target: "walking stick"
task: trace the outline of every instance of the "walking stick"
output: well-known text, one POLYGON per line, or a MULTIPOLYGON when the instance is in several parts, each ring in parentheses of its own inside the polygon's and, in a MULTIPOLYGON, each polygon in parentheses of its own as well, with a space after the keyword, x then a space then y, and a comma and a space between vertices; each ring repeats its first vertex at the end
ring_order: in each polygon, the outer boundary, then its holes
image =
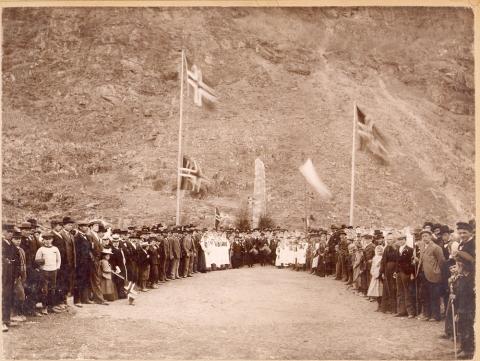
POLYGON ((455 361, 457 358, 457 346, 456 333, 455 316, 454 308, 454 304, 455 303, 451 302, 452 310, 452 317, 453 331, 454 345, 455 361))

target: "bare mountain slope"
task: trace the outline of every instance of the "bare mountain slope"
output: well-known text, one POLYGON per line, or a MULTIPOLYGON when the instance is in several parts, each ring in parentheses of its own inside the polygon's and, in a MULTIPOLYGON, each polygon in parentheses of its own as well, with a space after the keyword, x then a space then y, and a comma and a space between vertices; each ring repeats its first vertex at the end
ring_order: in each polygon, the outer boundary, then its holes
POLYGON ((392 226, 417 223, 426 218, 451 222, 474 214, 474 148, 473 15, 470 9, 402 8, 297 8, 181 8, 59 9, 5 9, 3 13, 3 219, 17 219, 36 214, 42 219, 66 213, 79 217, 98 215, 117 223, 172 222, 175 214, 175 194, 179 93, 180 48, 186 48, 189 63, 201 66, 205 78, 221 96, 215 109, 194 108, 191 98, 185 101, 185 152, 200 161, 206 175, 212 179, 208 194, 200 198, 187 196, 184 201, 184 221, 207 225, 213 224, 213 205, 232 215, 253 191, 254 159, 259 156, 265 163, 270 199, 267 210, 277 223, 300 228, 304 210, 304 181, 297 167, 309 156, 335 197, 327 203, 315 197, 309 205, 319 224, 348 221, 353 105, 355 101, 375 121, 392 143, 391 163, 384 167, 369 154, 357 152, 356 223, 392 226))

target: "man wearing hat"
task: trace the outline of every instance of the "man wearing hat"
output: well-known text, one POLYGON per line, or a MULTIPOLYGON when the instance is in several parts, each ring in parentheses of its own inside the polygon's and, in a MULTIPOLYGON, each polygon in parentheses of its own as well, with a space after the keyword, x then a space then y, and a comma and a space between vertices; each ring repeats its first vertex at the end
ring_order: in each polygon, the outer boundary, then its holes
POLYGON ((471 255, 475 260, 475 238, 473 235, 473 228, 471 224, 464 222, 457 222, 457 231, 459 235, 460 239, 460 243, 458 249, 459 251, 463 251, 471 255))
POLYGON ((64 239, 60 233, 63 229, 61 221, 57 220, 52 220, 51 225, 53 237, 52 245, 56 247, 59 250, 62 262, 61 267, 57 272, 56 283, 56 289, 55 296, 56 298, 54 307, 56 311, 61 312, 67 309, 68 278, 69 276, 68 270, 68 266, 66 260, 66 245, 64 239))
POLYGON ((88 304, 92 302, 89 300, 90 280, 90 274, 93 266, 92 253, 91 254, 92 245, 88 239, 86 234, 88 231, 88 222, 80 221, 78 224, 78 231, 74 237, 74 241, 76 253, 76 260, 74 298, 74 304, 78 307, 82 307, 82 304, 88 304))
POLYGON ((23 222, 19 227, 21 231, 22 235, 21 243, 20 247, 24 250, 26 260, 27 278, 25 284, 25 295, 26 293, 25 309, 26 315, 42 315, 39 313, 37 314, 35 306, 37 302, 39 302, 41 297, 40 288, 40 272, 38 271, 38 267, 35 263, 35 256, 38 249, 43 246, 43 243, 39 241, 39 238, 32 236, 32 225, 28 222, 23 222))
POLYGON ((67 295, 73 295, 75 275, 76 261, 76 254, 74 238, 72 234, 73 229, 75 222, 71 217, 65 216, 62 221, 63 227, 60 234, 64 241, 65 247, 65 252, 66 256, 64 260, 66 273, 67 273, 67 295))
POLYGON ((14 280, 20 272, 19 266, 20 267, 16 254, 15 246, 12 242, 14 231, 14 226, 9 224, 4 224, 2 227, 3 231, 2 244, 2 331, 7 332, 11 322, 11 313, 14 297, 14 280))
POLYGON ((458 330, 460 349, 457 358, 462 359, 472 359, 474 352, 474 329, 475 307, 475 283, 474 279, 475 265, 475 259, 468 253, 464 251, 459 251, 455 256, 457 267, 457 275, 454 279, 452 287, 453 291, 450 297, 453 302, 455 307, 455 311, 458 316, 458 330))
POLYGON ((120 236, 117 232, 112 235, 112 254, 110 259, 110 263, 112 268, 114 272, 122 277, 119 277, 114 275, 112 280, 116 286, 119 298, 123 299, 127 297, 125 290, 125 280, 128 279, 127 274, 126 261, 126 257, 124 252, 120 244, 120 236))
POLYGON ((401 236, 399 239, 399 246, 395 272, 396 277, 397 301, 397 313, 395 316, 399 317, 408 316, 408 318, 415 318, 415 306, 411 294, 411 287, 415 270, 412 262, 413 260, 413 249, 406 244, 406 236, 401 236))
POLYGON ((441 317, 440 314, 440 298, 442 279, 444 275, 442 271, 444 266, 445 259, 444 258, 442 249, 434 243, 432 233, 429 229, 425 229, 420 232, 422 240, 425 245, 424 249, 420 251, 419 270, 418 275, 421 279, 423 304, 423 319, 427 321, 439 321, 441 317))

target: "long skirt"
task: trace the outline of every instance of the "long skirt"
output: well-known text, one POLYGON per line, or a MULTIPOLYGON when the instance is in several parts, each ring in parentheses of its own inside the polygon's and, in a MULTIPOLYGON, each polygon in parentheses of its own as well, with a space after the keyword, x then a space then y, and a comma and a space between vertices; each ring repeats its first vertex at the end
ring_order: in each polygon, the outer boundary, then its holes
POLYGON ((115 285, 111 279, 107 279, 102 277, 101 279, 100 288, 101 288, 104 299, 108 301, 114 301, 118 299, 118 293, 115 285))
POLYGON ((372 297, 381 297, 383 293, 383 282, 380 280, 376 278, 372 278, 367 292, 367 296, 372 297))

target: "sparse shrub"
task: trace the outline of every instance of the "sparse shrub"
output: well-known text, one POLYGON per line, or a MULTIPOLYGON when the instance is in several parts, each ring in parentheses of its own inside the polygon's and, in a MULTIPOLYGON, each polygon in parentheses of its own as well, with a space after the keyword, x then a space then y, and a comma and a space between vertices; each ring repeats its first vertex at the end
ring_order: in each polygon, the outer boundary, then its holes
POLYGON ((152 187, 154 191, 161 191, 166 184, 166 182, 162 179, 157 179, 153 181, 152 187))
POLYGON ((250 229, 251 228, 249 211, 247 206, 242 206, 238 211, 235 222, 235 227, 242 231, 245 231, 250 229))
POLYGON ((269 215, 263 215, 265 216, 261 216, 259 220, 258 228, 263 229, 270 228, 274 228, 275 226, 275 224, 271 217, 267 216, 269 215))

